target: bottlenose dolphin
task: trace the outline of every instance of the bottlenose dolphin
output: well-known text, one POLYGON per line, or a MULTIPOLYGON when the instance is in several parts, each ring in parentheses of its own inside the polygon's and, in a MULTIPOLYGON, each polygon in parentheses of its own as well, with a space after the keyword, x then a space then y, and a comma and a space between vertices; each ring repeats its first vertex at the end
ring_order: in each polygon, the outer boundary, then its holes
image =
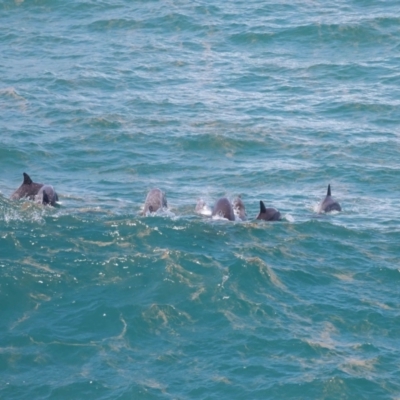
POLYGON ((235 218, 234 212, 232 206, 230 202, 226 197, 222 197, 216 202, 212 212, 212 216, 217 216, 228 219, 229 220, 234 222, 235 218))
POLYGON ((168 207, 167 206, 167 200, 165 195, 160 189, 156 188, 152 189, 151 189, 147 195, 145 202, 144 207, 142 214, 145 215, 149 212, 155 212, 160 209, 168 207))
POLYGON ((244 204, 241 198, 241 196, 237 196, 232 203, 232 205, 235 215, 239 217, 242 221, 246 220, 246 212, 244 204))
POLYGON ((279 211, 274 208, 266 208, 263 202, 264 201, 260 201, 260 212, 256 218, 257 219, 259 219, 269 221, 277 221, 281 219, 281 215, 279 211))
POLYGON ((18 200, 26 197, 32 200, 34 199, 35 195, 37 195, 40 189, 43 185, 42 183, 37 183, 33 182, 29 176, 29 175, 24 172, 23 174, 24 178, 23 182, 21 185, 10 197, 11 200, 18 200))
POLYGON ((329 183, 326 196, 319 206, 318 211, 318 213, 334 211, 341 211, 341 207, 339 203, 335 201, 331 195, 331 188, 329 183))
POLYGON ((49 185, 45 185, 40 188, 40 189, 38 193, 35 197, 35 201, 38 203, 46 205, 51 204, 53 207, 58 200, 58 196, 53 187, 53 186, 49 185))
POLYGON ((195 208, 195 212, 197 213, 201 213, 205 207, 207 207, 206 203, 202 198, 198 198, 197 203, 195 208))
POLYGON ((196 213, 199 214, 206 216, 208 216, 208 217, 212 215, 212 211, 210 209, 207 205, 205 201, 201 198, 199 198, 196 205, 195 210, 196 213))

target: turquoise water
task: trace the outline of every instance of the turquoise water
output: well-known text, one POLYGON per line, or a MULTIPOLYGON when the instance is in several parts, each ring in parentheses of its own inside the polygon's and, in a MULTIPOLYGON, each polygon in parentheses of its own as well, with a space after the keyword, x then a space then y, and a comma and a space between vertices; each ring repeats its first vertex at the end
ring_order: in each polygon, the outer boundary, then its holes
POLYGON ((400 4, 396 1, 281 2, 237 1, 114 1, 4 0, 0 2, 0 110, 1 114, 0 233, 0 399, 400 399, 400 248, 399 208, 400 100, 400 4), (219 196, 242 196, 250 220, 243 222, 212 220, 194 213, 198 197, 211 205, 219 196), (24 171, 35 181, 54 185, 61 201, 57 208, 40 206, 28 201, 9 201, 10 194, 21 184, 24 171), (147 191, 158 186, 167 193, 170 212, 145 217, 140 215, 147 191), (329 184, 343 211, 322 216, 314 213, 329 184), (254 220, 261 200, 279 209, 284 220, 272 223, 254 220))

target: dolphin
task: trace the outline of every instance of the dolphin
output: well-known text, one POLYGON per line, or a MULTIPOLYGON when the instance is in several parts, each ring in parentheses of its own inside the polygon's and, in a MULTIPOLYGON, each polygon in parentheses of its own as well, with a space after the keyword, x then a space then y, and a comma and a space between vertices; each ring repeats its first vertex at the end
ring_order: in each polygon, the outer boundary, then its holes
POLYGON ((341 211, 341 207, 339 203, 335 201, 331 195, 331 188, 329 183, 326 196, 319 206, 318 211, 318 213, 334 211, 341 211))
POLYGON ((38 193, 35 197, 35 201, 40 204, 48 205, 49 204, 53 206, 55 205, 55 204, 58 200, 58 196, 53 187, 53 186, 49 185, 45 185, 40 188, 40 189, 38 193))
POLYGON ((201 213, 206 206, 207 206, 205 201, 201 198, 199 198, 198 200, 197 198, 197 203, 195 208, 195 212, 197 213, 201 213))
POLYGON ((277 221, 281 219, 281 215, 279 211, 274 208, 266 208, 263 202, 264 201, 260 201, 260 212, 256 218, 257 219, 269 221, 277 221))
POLYGON ((239 217, 242 221, 246 220, 246 212, 245 207, 240 195, 237 197, 236 197, 232 203, 232 205, 235 215, 239 217))
POLYGON ((212 215, 212 211, 210 209, 207 205, 205 201, 201 198, 200 197, 197 201, 197 203, 195 209, 195 213, 206 216, 208 216, 208 217, 212 215))
POLYGON ((167 206, 167 200, 165 194, 160 189, 156 188, 152 189, 151 189, 147 195, 145 202, 144 207, 142 214, 145 215, 149 212, 155 212, 160 209, 168 207, 167 206))
POLYGON ((212 216, 219 216, 223 218, 225 218, 231 221, 235 221, 235 215, 232 206, 230 202, 226 197, 222 197, 216 202, 212 212, 212 216))
POLYGON ((35 194, 36 196, 43 185, 42 183, 37 183, 33 182, 29 175, 24 172, 23 175, 24 178, 23 182, 19 188, 11 195, 10 199, 13 200, 18 200, 26 197, 33 201, 35 194))

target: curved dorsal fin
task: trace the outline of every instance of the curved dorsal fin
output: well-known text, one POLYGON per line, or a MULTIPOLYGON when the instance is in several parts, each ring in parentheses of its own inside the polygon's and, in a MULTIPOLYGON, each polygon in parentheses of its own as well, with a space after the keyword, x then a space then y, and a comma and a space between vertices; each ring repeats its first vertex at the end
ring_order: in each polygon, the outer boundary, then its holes
POLYGON ((29 175, 24 172, 23 174, 24 178, 23 184, 32 184, 33 182, 29 176, 29 175))
POLYGON ((260 201, 260 213, 264 213, 266 212, 266 208, 263 202, 264 201, 260 201))
POLYGON ((331 196, 331 188, 329 183, 327 191, 327 196, 331 196))

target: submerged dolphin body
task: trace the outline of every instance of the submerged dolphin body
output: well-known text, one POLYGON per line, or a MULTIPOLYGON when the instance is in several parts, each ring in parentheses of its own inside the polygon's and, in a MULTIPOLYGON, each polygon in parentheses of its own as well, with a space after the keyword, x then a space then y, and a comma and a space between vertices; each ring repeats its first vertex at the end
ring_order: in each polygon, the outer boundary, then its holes
POLYGON ((43 186, 43 184, 41 183, 37 183, 33 182, 29 175, 24 172, 23 174, 24 178, 24 180, 20 187, 10 196, 11 201, 12 200, 18 200, 22 198, 27 198, 31 200, 33 200, 43 186))
POLYGON ((260 201, 260 212, 256 218, 257 219, 269 221, 277 221, 281 219, 281 215, 279 211, 274 208, 266 208, 263 202, 264 201, 260 201))
POLYGON ((332 198, 331 193, 331 188, 329 183, 326 196, 319 206, 318 211, 318 213, 334 211, 341 211, 341 207, 339 203, 332 198))
POLYGON ((235 214, 239 219, 243 221, 247 219, 247 217, 245 207, 243 202, 241 198, 241 196, 237 196, 232 203, 232 206, 235 214))
POLYGON ((165 195, 160 189, 156 188, 152 189, 151 189, 147 195, 143 211, 143 215, 145 215, 149 212, 155 212, 160 209, 166 208, 167 206, 167 200, 165 195))
POLYGON ((53 187, 53 186, 49 185, 45 185, 40 188, 40 189, 38 193, 35 197, 35 201, 38 203, 46 205, 50 205, 54 206, 58 200, 58 196, 53 187))
POLYGON ((228 219, 228 220, 233 221, 235 220, 235 215, 232 206, 230 202, 226 197, 222 197, 216 202, 212 212, 212 216, 217 216, 228 219))

